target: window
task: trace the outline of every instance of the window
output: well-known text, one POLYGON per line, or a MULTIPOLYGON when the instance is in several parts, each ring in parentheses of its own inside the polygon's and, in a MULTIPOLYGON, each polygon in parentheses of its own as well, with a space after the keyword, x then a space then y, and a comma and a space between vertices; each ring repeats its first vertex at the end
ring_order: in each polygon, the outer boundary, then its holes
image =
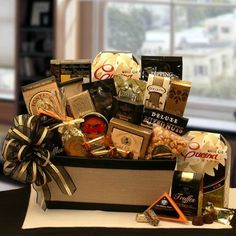
POLYGON ((202 65, 195 65, 194 70, 195 77, 196 76, 202 76, 207 75, 207 67, 202 65))
POLYGON ((230 27, 222 27, 221 29, 222 33, 229 34, 230 32, 230 27))
MULTIPOLYGON (((75 46, 77 53, 76 58, 94 58, 101 50, 130 50, 139 60, 141 55, 173 55, 182 56, 184 64, 183 73, 183 79, 192 81, 192 87, 186 111, 185 116, 190 118, 194 117, 207 118, 221 121, 226 120, 235 124, 236 131, 235 113, 236 109, 236 78, 235 74, 236 44, 236 2, 232 0, 213 1, 205 0, 141 0, 137 1, 133 0, 109 0, 97 1, 59 0, 68 5, 73 2, 79 3, 78 11, 79 29, 75 28, 76 32, 78 32, 75 46), (222 28, 228 28, 227 33, 222 33, 222 28)), ((66 43, 68 38, 66 33, 64 37, 66 43)), ((61 43, 61 49, 65 43, 61 43)), ((72 25, 68 29, 72 30, 72 25)))
POLYGON ((0 99, 13 100, 14 98, 14 87, 15 83, 14 78, 14 72, 15 40, 15 0, 10 0, 6 1, 4 0, 0 0, 0 27, 1 31, 0 44, 0 99))
POLYGON ((139 59, 141 55, 173 55, 182 56, 184 64, 183 75, 183 79, 192 81, 192 87, 185 115, 188 117, 194 116, 235 122, 234 112, 236 111, 236 93, 235 58, 236 33, 235 29, 236 21, 236 5, 235 1, 186 1, 177 0, 167 1, 156 0, 152 1, 132 1, 130 0, 114 1, 105 0, 101 2, 97 1, 93 4, 96 14, 93 14, 93 27, 96 31, 93 37, 93 41, 92 58, 101 50, 130 50, 139 59))

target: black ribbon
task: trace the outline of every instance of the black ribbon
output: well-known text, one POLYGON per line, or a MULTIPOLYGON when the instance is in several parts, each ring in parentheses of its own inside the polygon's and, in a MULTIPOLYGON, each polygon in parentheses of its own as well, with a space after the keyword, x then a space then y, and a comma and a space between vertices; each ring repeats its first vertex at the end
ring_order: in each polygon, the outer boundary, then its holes
POLYGON ((47 187, 47 183, 53 179, 54 179, 62 192, 66 194, 71 195, 75 192, 76 188, 72 180, 69 175, 63 167, 57 167, 49 160, 52 156, 52 149, 50 149, 50 143, 53 143, 52 136, 52 132, 49 128, 42 125, 43 116, 37 116, 25 114, 14 117, 14 127, 10 128, 3 144, 2 153, 4 164, 3 166, 4 174, 18 181, 25 183, 33 183, 37 188, 41 187, 46 190, 50 194, 47 187))

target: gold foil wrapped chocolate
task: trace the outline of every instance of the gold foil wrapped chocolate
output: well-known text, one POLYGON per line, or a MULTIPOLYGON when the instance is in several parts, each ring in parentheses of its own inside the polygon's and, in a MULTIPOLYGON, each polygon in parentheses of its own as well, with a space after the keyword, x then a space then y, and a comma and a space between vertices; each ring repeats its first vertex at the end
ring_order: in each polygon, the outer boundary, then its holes
POLYGON ((130 152, 117 148, 113 147, 109 147, 109 149, 97 150, 92 151, 90 154, 93 157, 101 158, 106 157, 104 158, 119 159, 132 159, 133 157, 133 156, 132 152, 130 152))
POLYGON ((77 126, 75 122, 74 124, 63 125, 57 129, 61 135, 61 137, 64 149, 67 155, 72 156, 82 157, 86 157, 88 153, 82 144, 86 141, 85 137, 81 131, 77 126))
POLYGON ((106 136, 102 136, 85 142, 82 144, 90 156, 95 157, 102 157, 117 158, 121 158, 128 159, 133 158, 133 154, 132 152, 123 150, 119 148, 114 147, 112 141, 110 137, 106 136))
POLYGON ((105 51, 101 51, 95 58, 92 63, 92 79, 93 81, 102 80, 106 79, 111 78, 116 75, 122 75, 131 78, 139 79, 140 75, 140 67, 137 61, 133 55, 129 52, 121 52, 105 51))
POLYGON ((84 148, 89 152, 97 151, 107 149, 109 149, 110 146, 112 146, 112 142, 110 137, 106 136, 101 136, 99 137, 98 137, 94 139, 87 141, 83 143, 84 148))
POLYGON ((114 80, 118 97, 121 98, 134 102, 141 103, 143 103, 144 95, 146 87, 146 81, 139 80, 131 78, 126 77, 121 75, 116 75, 118 76, 114 76, 114 80))
POLYGON ((235 211, 231 209, 225 208, 223 208, 215 207, 213 203, 209 202, 208 202, 205 208, 205 212, 210 214, 213 215, 215 221, 226 225, 230 225, 230 223, 235 213, 235 211))
POLYGON ((141 223, 148 223, 148 221, 145 215, 143 214, 145 213, 137 213, 136 216, 136 222, 141 223))
POLYGON ((152 226, 156 226, 158 225, 160 221, 157 215, 153 209, 148 209, 144 211, 144 214, 149 224, 154 225, 152 226))

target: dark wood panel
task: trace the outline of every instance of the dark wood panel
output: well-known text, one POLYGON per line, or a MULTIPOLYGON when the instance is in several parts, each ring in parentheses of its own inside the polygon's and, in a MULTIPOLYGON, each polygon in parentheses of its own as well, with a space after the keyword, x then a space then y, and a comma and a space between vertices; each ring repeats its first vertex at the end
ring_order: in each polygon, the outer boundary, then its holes
POLYGON ((0 101, 0 123, 5 124, 12 124, 13 122, 13 117, 15 116, 16 112, 16 106, 14 102, 6 101, 0 101))

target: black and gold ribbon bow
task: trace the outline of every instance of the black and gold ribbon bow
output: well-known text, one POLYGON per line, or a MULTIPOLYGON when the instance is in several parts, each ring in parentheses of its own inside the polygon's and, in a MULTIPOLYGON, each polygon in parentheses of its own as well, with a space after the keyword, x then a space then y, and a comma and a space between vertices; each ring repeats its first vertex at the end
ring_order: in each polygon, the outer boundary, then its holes
POLYGON ((41 187, 45 190, 47 189, 47 199, 49 198, 50 192, 46 184, 53 179, 54 179, 62 192, 68 195, 71 195, 75 192, 76 188, 72 180, 69 175, 63 167, 56 167, 50 160, 53 151, 50 148, 50 143, 52 143, 52 133, 48 127, 45 127, 41 124, 42 116, 37 116, 25 114, 14 117, 14 127, 10 128, 3 144, 2 153, 4 164, 3 166, 4 174, 18 181, 25 183, 32 183, 36 188, 41 187))

